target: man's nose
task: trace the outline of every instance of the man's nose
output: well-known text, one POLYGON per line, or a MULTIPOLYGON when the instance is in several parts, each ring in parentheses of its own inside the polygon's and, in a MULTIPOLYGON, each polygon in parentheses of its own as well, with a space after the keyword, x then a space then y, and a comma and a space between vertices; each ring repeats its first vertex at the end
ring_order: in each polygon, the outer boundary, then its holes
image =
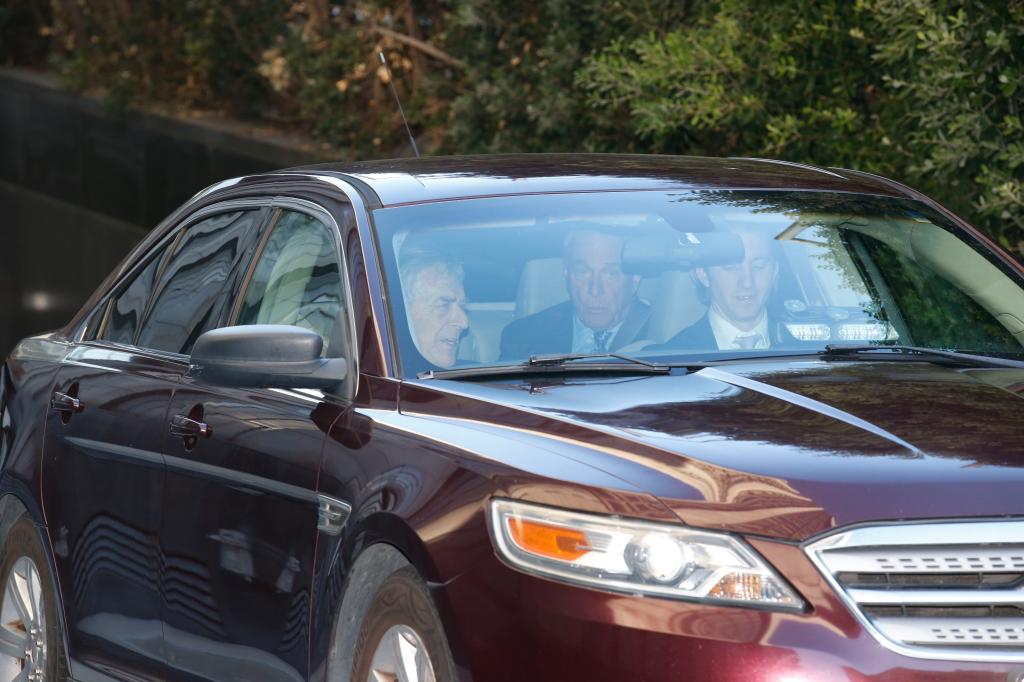
POLYGON ((454 307, 454 313, 452 317, 451 323, 462 329, 468 328, 469 322, 468 314, 463 306, 458 305, 454 307))
POLYGON ((754 280, 752 269, 749 265, 743 265, 740 270, 740 274, 739 285, 744 288, 752 288, 754 280))
POLYGON ((588 281, 588 294, 595 297, 603 294, 603 284, 599 276, 591 276, 588 281))

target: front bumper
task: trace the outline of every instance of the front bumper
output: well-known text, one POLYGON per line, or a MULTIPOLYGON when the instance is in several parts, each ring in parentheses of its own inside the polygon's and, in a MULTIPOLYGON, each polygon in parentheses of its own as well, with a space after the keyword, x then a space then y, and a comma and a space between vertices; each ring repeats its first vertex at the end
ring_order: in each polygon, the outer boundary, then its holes
POLYGON ((454 654, 468 681, 554 682, 611 680, 632 682, 678 680, 765 682, 857 681, 888 682, 1024 682, 1024 650, 1021 664, 931 660, 904 656, 886 649, 859 624, 798 546, 750 538, 750 543, 784 575, 809 604, 804 614, 707 605, 610 593, 562 584, 514 571, 492 556, 441 590, 450 610, 449 634, 454 654))

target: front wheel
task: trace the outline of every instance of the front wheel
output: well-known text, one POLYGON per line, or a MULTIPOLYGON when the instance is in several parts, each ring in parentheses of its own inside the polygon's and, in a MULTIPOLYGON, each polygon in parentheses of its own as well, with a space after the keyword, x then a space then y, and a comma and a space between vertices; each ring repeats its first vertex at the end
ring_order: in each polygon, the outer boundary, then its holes
POLYGON ((23 517, 13 525, 4 543, 0 557, 0 578, 3 591, 0 601, 0 682, 61 682, 66 679, 61 622, 57 611, 56 596, 46 557, 37 530, 28 517, 23 517))
POLYGON ((455 678, 454 665, 437 612, 426 586, 413 567, 407 565, 388 576, 377 591, 364 618, 357 643, 352 678, 353 682, 453 682, 455 678))

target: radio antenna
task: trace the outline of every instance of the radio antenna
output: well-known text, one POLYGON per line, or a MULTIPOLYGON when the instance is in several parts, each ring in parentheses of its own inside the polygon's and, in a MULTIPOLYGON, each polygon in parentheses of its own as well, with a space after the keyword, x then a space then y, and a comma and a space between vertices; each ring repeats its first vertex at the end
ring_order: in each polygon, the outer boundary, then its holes
POLYGON ((420 158, 421 155, 413 135, 406 117, 396 89, 394 84, 394 80, 383 50, 379 51, 380 60, 386 71, 388 78, 388 82, 395 99, 398 109, 404 124, 416 158, 420 158))

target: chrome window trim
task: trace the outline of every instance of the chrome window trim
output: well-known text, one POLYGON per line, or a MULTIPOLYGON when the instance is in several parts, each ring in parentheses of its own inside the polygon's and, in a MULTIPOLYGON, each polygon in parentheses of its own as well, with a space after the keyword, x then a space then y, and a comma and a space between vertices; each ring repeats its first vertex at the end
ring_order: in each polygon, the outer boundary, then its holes
POLYGON ((230 212, 237 210, 247 210, 265 208, 271 205, 272 199, 268 197, 254 197, 250 199, 235 199, 227 200, 206 206, 190 214, 176 225, 171 231, 187 228, 213 214, 230 212))
POLYGON ((186 202, 186 206, 196 202, 201 199, 219 190, 227 188, 236 185, 249 176, 240 176, 217 182, 200 191, 195 194, 186 202))
POLYGON ((849 179, 831 170, 817 166, 796 162, 773 159, 758 157, 741 157, 728 157, 731 159, 769 163, 803 169, 818 172, 844 180, 849 179))
POLYGON ((87 340, 73 346, 64 357, 64 362, 72 364, 116 372, 123 371, 106 366, 79 360, 79 353, 85 352, 89 349, 98 349, 110 354, 118 354, 127 357, 147 359, 180 366, 182 372, 187 371, 189 357, 184 355, 151 349, 140 348, 103 340, 87 340))
MULTIPOLYGON (((868 619, 857 602, 839 582, 820 554, 827 550, 855 546, 905 548, 919 546, 961 544, 978 545, 996 543, 1005 544, 1024 541, 1024 520, 1018 519, 998 520, 980 519, 975 521, 969 520, 941 520, 900 523, 874 524, 838 530, 803 545, 804 551, 837 596, 866 631, 886 649, 911 658, 950 661, 1017 663, 1024 661, 1024 648, 1017 651, 969 651, 962 648, 905 645, 888 638, 868 619), (956 537, 969 538, 969 542, 957 543, 956 537), (966 534, 958 536, 952 534, 958 530, 966 534)), ((1017 603, 1024 603, 1024 594, 1018 593, 1021 597, 1017 603)))

